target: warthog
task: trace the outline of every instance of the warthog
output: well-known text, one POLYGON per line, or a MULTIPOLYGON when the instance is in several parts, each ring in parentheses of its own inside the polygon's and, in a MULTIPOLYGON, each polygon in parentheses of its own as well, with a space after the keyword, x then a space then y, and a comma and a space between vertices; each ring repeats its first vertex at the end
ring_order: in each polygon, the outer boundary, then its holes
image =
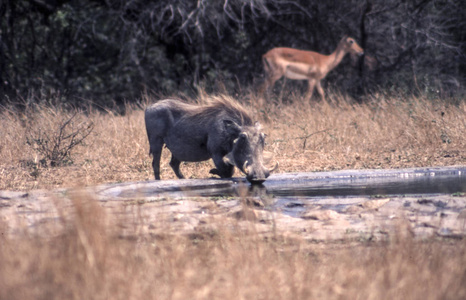
POLYGON ((209 170, 211 174, 218 175, 223 178, 230 178, 234 174, 234 165, 245 174, 248 181, 255 183, 262 183, 276 167, 272 170, 267 169, 263 164, 264 135, 258 122, 254 122, 245 109, 231 99, 223 98, 217 98, 209 104, 204 106, 195 105, 172 99, 162 100, 148 107, 145 112, 145 121, 150 147, 150 152, 153 157, 153 167, 155 179, 160 180, 160 161, 163 144, 165 144, 172 154, 170 165, 178 178, 185 178, 180 170, 180 162, 185 161, 194 162, 207 160, 212 158, 216 168, 209 170))

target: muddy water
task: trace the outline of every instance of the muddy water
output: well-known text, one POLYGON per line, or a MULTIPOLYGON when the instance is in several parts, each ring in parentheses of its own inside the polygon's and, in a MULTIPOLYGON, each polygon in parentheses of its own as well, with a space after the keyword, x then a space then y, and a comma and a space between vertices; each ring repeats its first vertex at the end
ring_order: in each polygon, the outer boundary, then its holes
POLYGON ((242 178, 234 178, 230 180, 220 179, 153 181, 103 186, 99 194, 111 197, 125 199, 139 197, 148 197, 160 194, 172 197, 249 197, 274 198, 274 202, 278 202, 286 206, 286 201, 293 201, 297 199, 301 201, 313 201, 318 198, 329 197, 338 197, 343 203, 345 198, 350 198, 355 196, 378 197, 392 195, 449 194, 466 192, 466 166, 452 167, 422 168, 391 170, 350 170, 327 172, 275 174, 271 176, 262 185, 251 185, 242 178))
MULTIPOLYGON (((242 178, 236 178, 229 180, 214 179, 150 182, 142 183, 137 187, 133 186, 112 186, 101 193, 111 197, 123 199, 144 198, 162 194, 166 197, 184 198, 188 197, 209 199, 216 198, 236 198, 240 197, 256 199, 266 210, 277 211, 293 217, 298 217, 305 213, 309 208, 317 206, 321 209, 342 212, 361 201, 361 197, 369 199, 392 197, 423 197, 441 195, 461 194, 466 192, 466 166, 452 167, 422 168, 391 170, 350 170, 327 172, 275 174, 271 176, 262 185, 251 185, 242 178)), ((456 207, 452 211, 458 211, 462 207, 456 207)), ((442 204, 438 204, 439 209, 443 208, 442 204)))
POLYGON ((363 195, 365 196, 403 194, 449 194, 459 192, 466 192, 466 166, 465 168, 447 169, 417 169, 394 171, 347 171, 335 172, 304 177, 296 176, 295 180, 292 175, 287 175, 287 180, 277 180, 273 179, 266 183, 265 188, 272 194, 279 197, 294 196, 314 197, 319 196, 346 196, 363 195))
MULTIPOLYGON (((327 178, 310 182, 302 182, 295 184, 284 185, 271 183, 270 187, 266 191, 277 199, 273 207, 282 210, 282 212, 295 216, 300 214, 303 210, 306 203, 320 204, 321 208, 334 210, 338 212, 342 212, 350 206, 355 204, 353 202, 363 196, 374 199, 387 197, 430 196, 446 194, 460 194, 466 192, 466 172, 458 170, 446 173, 439 173, 431 172, 412 174, 402 173, 396 176, 366 177, 327 178)), ((442 208, 445 204, 439 203, 436 205, 442 208)))
MULTIPOLYGON (((466 192, 466 166, 453 167, 424 168, 393 170, 358 170, 327 172, 305 173, 290 173, 273 175, 261 185, 251 185, 241 178, 235 178, 230 181, 226 180, 219 180, 211 179, 214 183, 207 181, 205 186, 197 185, 182 187, 173 190, 174 193, 182 190, 189 195, 209 196, 236 195, 247 186, 249 191, 246 195, 253 196, 257 193, 265 193, 279 198, 293 196, 307 197, 330 196, 360 196, 416 194, 448 194, 460 192, 466 192)), ((147 194, 156 190, 147 189, 147 194)))
POLYGON ((90 187, 84 190, 33 191, 23 192, 0 191, 0 221, 4 220, 4 233, 19 234, 23 229, 19 225, 24 224, 29 228, 48 234, 60 223, 60 210, 73 214, 73 195, 97 200, 103 208, 119 222, 125 224, 136 224, 144 233, 155 234, 159 232, 194 233, 224 225, 229 220, 235 220, 247 228, 252 221, 263 234, 274 234, 278 231, 300 235, 307 239, 319 240, 355 238, 382 238, 395 229, 400 220, 408 221, 415 236, 428 236, 437 235, 457 238, 466 236, 466 166, 391 170, 351 170, 328 172, 273 174, 261 185, 251 185, 244 178, 171 180, 119 183, 90 187), (144 217, 134 218, 135 209, 144 217))
POLYGON ((288 201, 294 201, 298 199, 302 201, 311 201, 325 197, 337 197, 344 203, 346 198, 357 196, 379 197, 393 195, 453 194, 466 192, 466 167, 461 167, 390 170, 359 170, 307 173, 292 173, 273 175, 261 185, 251 185, 240 179, 234 179, 231 184, 221 184, 193 189, 188 188, 184 191, 186 195, 206 197, 226 196, 273 197, 278 204, 286 206, 288 201))
POLYGON ((201 196, 218 196, 227 194, 234 196, 240 194, 244 196, 257 197, 268 203, 270 208, 294 216, 298 216, 305 211, 307 204, 317 204, 323 209, 330 209, 340 212, 359 201, 361 196, 375 199, 392 196, 402 197, 407 196, 428 196, 446 194, 460 194, 466 192, 466 167, 455 167, 453 168, 435 168, 388 170, 357 170, 332 172, 281 174, 270 177, 262 186, 248 186, 247 193, 241 184, 225 189, 199 191, 201 196))
MULTIPOLYGON (((207 212, 202 208, 212 205, 225 211, 227 215, 239 216, 243 214, 242 198, 249 204, 257 222, 273 232, 278 228, 286 232, 293 232, 311 239, 322 240, 361 237, 376 235, 383 236, 388 232, 392 232, 400 220, 408 222, 416 236, 430 236, 434 235, 460 237, 466 235, 466 166, 419 168, 391 170, 350 170, 327 172, 273 174, 261 185, 251 185, 244 178, 222 179, 202 179, 159 181, 151 181, 125 185, 109 185, 96 192, 103 198, 112 201, 137 199, 145 199, 151 203, 159 203, 159 199, 174 199, 179 207, 188 203, 197 207, 196 212, 207 212), (199 201, 205 202, 200 206, 199 201)), ((197 213, 190 215, 198 218, 204 214, 197 213)))

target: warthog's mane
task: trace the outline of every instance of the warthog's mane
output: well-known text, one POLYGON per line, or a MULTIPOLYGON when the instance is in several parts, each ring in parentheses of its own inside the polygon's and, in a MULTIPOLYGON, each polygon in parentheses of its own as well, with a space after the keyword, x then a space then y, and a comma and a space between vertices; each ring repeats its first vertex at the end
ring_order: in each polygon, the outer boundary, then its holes
POLYGON ((253 124, 253 120, 251 116, 245 108, 237 101, 230 97, 224 96, 213 96, 208 98, 205 105, 200 106, 196 112, 196 116, 200 122, 206 121, 215 117, 215 116, 222 115, 233 120, 241 125, 252 126, 253 124))

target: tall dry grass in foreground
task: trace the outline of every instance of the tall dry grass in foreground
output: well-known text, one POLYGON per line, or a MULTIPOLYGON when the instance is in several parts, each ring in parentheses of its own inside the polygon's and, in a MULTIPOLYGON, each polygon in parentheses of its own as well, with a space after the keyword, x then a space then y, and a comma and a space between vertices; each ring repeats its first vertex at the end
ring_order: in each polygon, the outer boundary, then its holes
POLYGON ((101 206, 89 196, 81 194, 72 198, 72 206, 61 207, 62 215, 47 238, 39 237, 33 228, 25 228, 21 236, 10 237, 6 234, 0 236, 0 299, 250 299, 464 299, 466 295, 466 245, 464 240, 438 241, 415 241, 400 223, 399 233, 382 243, 352 243, 308 244, 298 239, 277 235, 266 240, 254 232, 254 224, 248 231, 237 227, 233 218, 226 220, 222 228, 190 236, 173 234, 146 235, 137 227, 132 227, 131 222, 122 224, 116 215, 106 215, 101 206))
MULTIPOLYGON (((268 136, 266 150, 273 152, 280 165, 278 172, 317 171, 344 169, 379 168, 394 168, 466 164, 466 105, 464 101, 455 106, 439 100, 428 100, 422 97, 405 99, 387 98, 383 95, 373 96, 372 101, 364 104, 355 104, 342 96, 331 96, 329 101, 304 102, 298 97, 281 106, 266 101, 251 94, 247 99, 240 99, 258 120, 262 122, 268 136)), ((75 124, 93 124, 93 131, 84 141, 83 145, 76 146, 72 151, 71 160, 57 168, 46 167, 43 163, 43 158, 34 148, 27 145, 27 137, 48 130, 57 131, 62 123, 76 113, 58 108, 34 106, 21 113, 4 108, 0 113, 0 125, 2 136, 0 140, 0 189, 23 190, 69 186, 95 185, 106 182, 116 182, 146 180, 153 178, 144 123, 143 106, 127 106, 125 115, 98 111, 94 109, 78 112, 74 119, 75 124)), ((188 178, 206 178, 213 164, 209 162, 183 164, 181 168, 188 178)), ((168 150, 164 150, 161 166, 162 179, 176 178, 168 164, 170 155, 168 150)), ((147 104, 157 100, 148 98, 147 104)), ((205 101, 206 95, 196 101, 205 101)))

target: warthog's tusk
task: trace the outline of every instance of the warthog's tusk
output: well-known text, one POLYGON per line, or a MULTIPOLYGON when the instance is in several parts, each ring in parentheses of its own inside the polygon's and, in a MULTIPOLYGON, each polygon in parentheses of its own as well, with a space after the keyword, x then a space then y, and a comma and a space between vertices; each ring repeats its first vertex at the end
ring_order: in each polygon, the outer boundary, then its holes
POLYGON ((244 163, 242 168, 244 173, 247 175, 249 175, 248 163, 247 159, 244 163))
POLYGON ((278 168, 279 164, 277 161, 275 165, 272 169, 269 170, 270 173, 274 172, 277 168, 278 168))

